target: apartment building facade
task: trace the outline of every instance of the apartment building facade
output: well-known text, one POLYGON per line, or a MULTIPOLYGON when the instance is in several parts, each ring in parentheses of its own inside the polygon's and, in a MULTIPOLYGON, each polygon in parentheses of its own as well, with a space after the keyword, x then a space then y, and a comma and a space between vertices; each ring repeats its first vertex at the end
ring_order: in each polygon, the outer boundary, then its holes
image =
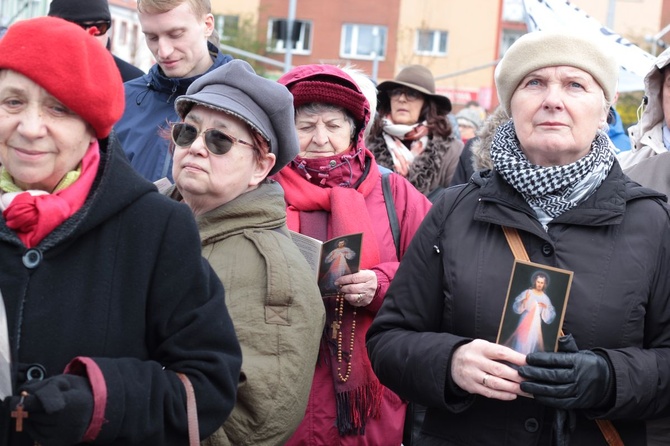
MULTIPOLYGON (((228 37, 241 27, 252 28, 258 42, 258 54, 276 61, 267 68, 267 76, 277 77, 285 70, 288 62, 292 65, 316 63, 352 64, 363 70, 378 82, 389 79, 409 64, 424 64, 434 73, 438 92, 449 96, 456 108, 469 100, 477 100, 489 109, 497 104, 493 78, 495 63, 514 40, 526 32, 522 0, 341 0, 330 2, 311 0, 249 0, 241 3, 228 0, 211 0, 217 28, 225 45, 228 37), (294 43, 288 56, 288 17, 294 8, 292 36, 294 43)), ((656 35, 670 23, 670 0, 573 0, 569 3, 581 9, 606 26, 647 50, 651 48, 650 38, 656 35)), ((146 71, 155 62, 146 46, 137 17, 135 0, 109 0, 113 19, 111 47, 115 54, 146 71)), ((6 26, 13 21, 46 14, 50 0, 3 0, 0 4, 0 26, 6 26)), ((658 52, 664 49, 663 37, 670 41, 669 34, 660 38, 658 52)))
MULTIPOLYGON (((354 64, 379 82, 391 78, 405 66, 412 64, 424 64, 434 73, 438 92, 449 96, 456 107, 470 100, 477 100, 489 110, 497 104, 493 75, 496 62, 513 41, 526 32, 523 0, 389 0, 385 2, 370 0, 340 0, 336 2, 319 2, 312 0, 255 0, 251 6, 247 4, 245 13, 256 21, 258 39, 265 43, 265 55, 279 62, 285 60, 288 41, 286 30, 291 7, 295 9, 292 36, 295 41, 290 60, 293 65, 316 63, 354 64)), ((572 0, 572 4, 631 41, 648 50, 650 46, 648 38, 658 33, 670 21, 670 0, 572 0)), ((231 24, 239 15, 236 5, 231 2, 213 0, 213 10, 231 24)))

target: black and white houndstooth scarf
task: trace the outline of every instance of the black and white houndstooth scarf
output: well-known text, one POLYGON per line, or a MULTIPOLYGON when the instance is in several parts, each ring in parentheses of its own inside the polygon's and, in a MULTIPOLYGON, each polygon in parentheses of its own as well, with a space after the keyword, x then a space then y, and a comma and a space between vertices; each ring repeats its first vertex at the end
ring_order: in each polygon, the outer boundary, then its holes
POLYGON ((491 147, 491 157, 495 168, 508 183, 518 191, 535 211, 540 222, 546 227, 548 222, 585 200, 600 186, 608 174, 614 162, 614 155, 609 146, 609 140, 604 133, 598 131, 588 154, 573 163, 561 166, 544 167, 531 164, 520 148, 512 119, 497 128, 491 147))

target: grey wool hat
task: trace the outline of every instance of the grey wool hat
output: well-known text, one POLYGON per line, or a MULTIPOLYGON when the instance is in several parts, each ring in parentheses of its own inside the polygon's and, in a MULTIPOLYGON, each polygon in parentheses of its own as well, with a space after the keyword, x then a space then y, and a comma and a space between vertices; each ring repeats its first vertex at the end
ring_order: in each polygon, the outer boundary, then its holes
POLYGON ((483 121, 481 117, 479 112, 471 108, 464 108, 455 115, 455 117, 458 123, 461 124, 461 120, 465 120, 464 124, 470 127, 472 127, 477 131, 482 127, 483 121))
POLYGON ((192 83, 185 94, 178 97, 175 102, 175 109, 179 116, 183 119, 194 105, 198 104, 228 113, 247 123, 256 130, 269 142, 270 150, 276 157, 276 162, 269 175, 275 174, 297 156, 300 147, 295 127, 295 119, 292 95, 285 86, 258 75, 248 63, 242 60, 235 59, 205 74, 192 83))
POLYGON ((517 39, 505 53, 495 70, 495 80, 499 101, 509 115, 511 113, 510 106, 512 96, 523 79, 530 73, 541 68, 557 66, 571 66, 582 70, 590 74, 600 86, 604 92, 606 100, 611 103, 615 96, 618 82, 619 65, 612 51, 608 51, 603 44, 593 38, 567 31, 535 31, 524 35, 517 39))

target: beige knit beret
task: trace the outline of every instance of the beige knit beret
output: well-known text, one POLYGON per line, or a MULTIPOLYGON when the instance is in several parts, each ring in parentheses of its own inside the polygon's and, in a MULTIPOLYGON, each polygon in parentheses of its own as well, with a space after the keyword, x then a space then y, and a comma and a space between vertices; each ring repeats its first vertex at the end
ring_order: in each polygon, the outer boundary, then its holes
POLYGON ((506 52, 496 68, 495 73, 495 80, 499 102, 511 116, 510 104, 512 96, 519 84, 527 74, 541 68, 555 66, 572 66, 588 72, 598 83, 603 90, 606 99, 611 103, 616 94, 619 71, 619 65, 612 51, 608 51, 605 47, 594 39, 570 32, 542 31, 535 31, 522 36, 514 42, 506 52))

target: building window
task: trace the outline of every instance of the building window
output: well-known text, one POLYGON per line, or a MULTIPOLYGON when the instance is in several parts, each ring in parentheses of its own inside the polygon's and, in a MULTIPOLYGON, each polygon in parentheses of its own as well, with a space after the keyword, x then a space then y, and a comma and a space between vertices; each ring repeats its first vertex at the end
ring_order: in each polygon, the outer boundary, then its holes
POLYGON ((416 53, 421 55, 442 56, 447 54, 448 33, 446 31, 426 30, 418 30, 416 37, 416 53))
POLYGON ((525 31, 510 29, 503 29, 502 33, 499 57, 502 57, 509 47, 520 37, 526 33, 525 31))
POLYGON ((126 45, 128 40, 128 34, 127 36, 128 31, 127 26, 127 22, 122 20, 119 32, 119 41, 120 45, 126 45))
POLYGON ((382 26, 354 24, 343 24, 340 48, 340 57, 344 58, 363 59, 373 59, 376 57, 383 58, 385 55, 385 51, 387 36, 387 28, 382 26))
MULTIPOLYGON (((268 25, 267 42, 268 40, 267 50, 274 52, 286 52, 288 37, 288 20, 284 19, 270 19, 268 25)), ((303 54, 309 54, 311 51, 311 30, 312 26, 310 21, 293 20, 292 39, 293 43, 292 52, 303 54)))
POLYGON ((133 24, 132 28, 132 32, 130 38, 130 47, 133 52, 137 49, 138 45, 139 27, 137 24, 133 24))
POLYGON ((216 29, 222 41, 223 40, 228 40, 236 36, 239 28, 239 15, 216 15, 215 17, 216 29))

